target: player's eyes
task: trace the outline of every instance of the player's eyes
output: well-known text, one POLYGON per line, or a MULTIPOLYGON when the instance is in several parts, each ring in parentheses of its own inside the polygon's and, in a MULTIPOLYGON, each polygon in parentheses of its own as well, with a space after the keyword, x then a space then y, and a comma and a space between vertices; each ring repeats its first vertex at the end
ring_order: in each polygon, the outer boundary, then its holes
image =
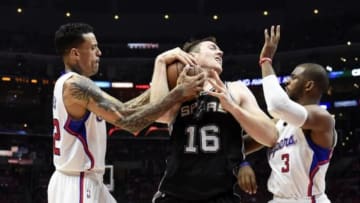
POLYGON ((218 48, 214 45, 212 45, 211 44, 210 49, 216 50, 218 48))

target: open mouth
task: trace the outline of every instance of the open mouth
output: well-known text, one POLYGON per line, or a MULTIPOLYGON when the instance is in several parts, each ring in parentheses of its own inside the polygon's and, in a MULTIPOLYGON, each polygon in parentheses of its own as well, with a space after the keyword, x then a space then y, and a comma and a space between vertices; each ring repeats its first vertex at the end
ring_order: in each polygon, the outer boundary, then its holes
POLYGON ((222 58, 216 57, 215 59, 221 66, 222 64, 222 58))

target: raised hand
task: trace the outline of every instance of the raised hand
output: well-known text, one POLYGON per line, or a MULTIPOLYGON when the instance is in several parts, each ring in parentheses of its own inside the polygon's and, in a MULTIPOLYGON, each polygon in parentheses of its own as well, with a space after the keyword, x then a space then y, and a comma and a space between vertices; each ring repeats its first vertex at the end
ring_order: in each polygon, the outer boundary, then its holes
POLYGON ((268 58, 273 59, 275 53, 277 49, 278 44, 280 39, 280 25, 277 25, 275 31, 275 26, 271 26, 270 31, 270 36, 268 29, 265 29, 264 31, 264 35, 265 41, 262 50, 260 54, 260 59, 264 58, 268 58))
POLYGON ((177 47, 173 49, 172 49, 162 53, 163 54, 158 55, 156 60, 161 60, 167 65, 174 63, 175 61, 179 61, 183 63, 189 65, 194 66, 196 65, 196 61, 194 57, 190 54, 182 50, 181 48, 177 47))
POLYGON ((211 70, 208 75, 209 79, 208 80, 211 85, 215 88, 215 91, 207 91, 207 93, 213 96, 218 98, 223 108, 228 111, 229 109, 235 105, 236 105, 234 100, 231 96, 228 90, 225 85, 220 79, 218 73, 213 70, 211 70))
POLYGON ((175 88, 182 91, 183 102, 191 99, 196 98, 203 89, 204 84, 205 80, 205 72, 202 72, 198 74, 190 77, 188 72, 192 70, 192 67, 188 66, 186 66, 178 77, 177 84, 175 88))

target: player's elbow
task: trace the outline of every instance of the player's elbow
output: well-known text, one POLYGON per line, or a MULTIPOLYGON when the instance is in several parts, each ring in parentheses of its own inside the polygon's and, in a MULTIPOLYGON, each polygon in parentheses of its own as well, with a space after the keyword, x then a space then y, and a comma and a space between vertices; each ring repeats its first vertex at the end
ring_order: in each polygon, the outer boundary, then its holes
POLYGON ((282 112, 286 110, 285 108, 288 101, 288 100, 289 99, 280 97, 275 100, 271 100, 266 102, 267 106, 267 109, 271 116, 276 117, 282 112))
POLYGON ((281 112, 287 111, 287 107, 290 100, 289 98, 285 93, 281 94, 280 93, 276 95, 269 95, 266 97, 265 98, 268 112, 272 117, 279 118, 279 114, 280 115, 283 113, 281 112))
POLYGON ((271 125, 267 126, 266 135, 266 141, 264 141, 264 145, 268 147, 272 147, 276 145, 278 137, 278 132, 274 124, 272 123, 271 125))
POLYGON ((267 147, 272 147, 276 145, 278 137, 278 133, 276 129, 275 128, 271 134, 269 141, 269 146, 267 147))

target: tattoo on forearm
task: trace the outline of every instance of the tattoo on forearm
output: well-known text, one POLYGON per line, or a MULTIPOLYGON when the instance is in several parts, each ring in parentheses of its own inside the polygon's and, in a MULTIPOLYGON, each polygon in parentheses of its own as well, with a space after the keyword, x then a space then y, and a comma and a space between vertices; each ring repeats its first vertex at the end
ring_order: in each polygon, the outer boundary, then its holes
POLYGON ((150 102, 150 89, 147 90, 143 93, 135 98, 134 98, 130 100, 125 103, 125 107, 132 108, 136 108, 140 106, 144 105, 150 102))
POLYGON ((116 124, 129 131, 134 132, 138 131, 146 127, 152 123, 167 111, 176 103, 176 99, 177 95, 172 95, 171 97, 167 96, 165 99, 158 103, 152 104, 148 104, 143 106, 139 109, 136 110, 133 114, 129 116, 124 119, 116 121, 116 124))
POLYGON ((149 119, 142 117, 133 117, 135 118, 130 119, 132 118, 127 119, 123 119, 116 121, 116 125, 120 126, 125 129, 131 132, 136 132, 146 127, 155 121, 153 120, 155 119, 149 119))
POLYGON ((112 121, 114 124, 132 132, 136 132, 146 127, 152 123, 162 115, 174 105, 178 99, 179 94, 173 93, 164 98, 161 102, 157 102, 154 104, 149 103, 150 94, 150 90, 145 92, 141 95, 134 99, 129 101, 126 105, 113 97, 109 95, 104 92, 89 79, 82 79, 71 84, 70 87, 71 94, 74 98, 85 101, 88 105, 91 100, 95 102, 97 106, 103 109, 108 112, 116 112, 122 115, 118 120, 112 121))

